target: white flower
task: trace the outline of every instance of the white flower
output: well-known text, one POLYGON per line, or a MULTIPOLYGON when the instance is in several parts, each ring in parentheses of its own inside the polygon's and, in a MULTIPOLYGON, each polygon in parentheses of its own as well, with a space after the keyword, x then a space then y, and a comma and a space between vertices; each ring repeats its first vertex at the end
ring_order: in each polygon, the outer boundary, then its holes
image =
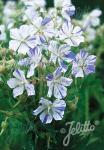
POLYGON ((75 6, 73 5, 68 5, 64 6, 61 13, 64 18, 70 21, 71 21, 71 17, 75 14, 75 6))
POLYGON ((58 59, 59 65, 61 65, 62 61, 71 62, 74 58, 74 53, 70 51, 70 49, 71 47, 66 44, 60 46, 58 43, 59 42, 53 41, 51 41, 49 47, 49 51, 51 52, 51 56, 50 61, 54 63, 55 64, 56 64, 58 59))
POLYGON ((25 75, 23 71, 18 69, 19 70, 15 70, 13 73, 14 78, 9 79, 7 82, 8 86, 12 89, 13 89, 13 94, 14 98, 15 98, 20 95, 23 94, 24 90, 26 90, 29 97, 30 96, 35 95, 35 93, 34 86, 27 81, 25 77, 25 75))
POLYGON ((42 57, 41 50, 40 51, 39 47, 35 47, 35 48, 29 50, 27 54, 28 54, 28 57, 19 61, 19 65, 24 66, 28 66, 29 64, 30 67, 27 74, 27 78, 29 78, 34 75, 34 71, 37 66, 38 66, 40 62, 42 57))
POLYGON ((46 3, 45 0, 22 0, 26 6, 29 6, 35 8, 33 9, 37 9, 40 8, 45 7, 46 3))
POLYGON ((71 85, 71 84, 73 80, 69 78, 64 77, 60 76, 62 75, 62 68, 58 68, 53 74, 50 74, 46 77, 47 81, 47 86, 49 87, 47 96, 50 97, 52 96, 52 93, 56 98, 61 99, 62 99, 67 96, 67 88, 66 87, 71 85))
POLYGON ((42 43, 47 42, 45 41, 49 39, 47 38, 52 38, 55 34, 54 28, 54 24, 51 18, 44 18, 44 19, 41 17, 37 17, 33 19, 32 22, 34 30, 34 32, 37 38, 39 38, 39 41, 42 43))
POLYGON ((83 27, 86 29, 86 28, 91 26, 95 27, 99 25, 100 25, 100 18, 98 17, 100 17, 102 13, 101 10, 97 9, 94 10, 90 13, 85 16, 84 17, 83 21, 82 22, 83 27))
POLYGON ((36 44, 35 41, 36 40, 34 35, 32 35, 33 33, 33 28, 31 26, 25 25, 23 25, 19 28, 21 29, 14 28, 16 29, 11 29, 10 32, 10 36, 13 40, 12 39, 9 43, 9 48, 15 51, 18 51, 18 53, 26 54, 29 50, 30 48, 34 48, 36 44))
POLYGON ((5 27, 4 25, 0 25, 0 41, 2 41, 6 40, 6 36, 5 27))
POLYGON ((32 20, 37 17, 39 17, 39 13, 36 11, 35 11, 33 7, 30 7, 25 10, 25 14, 23 18, 23 21, 27 21, 26 20, 31 23, 31 19, 32 20))
POLYGON ((61 8, 65 6, 66 5, 71 5, 71 0, 54 0, 54 6, 57 8, 61 8))
POLYGON ((90 27, 86 29, 86 39, 85 37, 86 41, 90 42, 94 40, 96 37, 96 30, 90 27))
POLYGON ((76 55, 76 57, 75 61, 73 61, 72 69, 72 73, 76 78, 81 77, 85 77, 83 76, 88 75, 92 73, 95 73, 95 66, 96 60, 96 56, 92 55, 89 55, 86 51, 82 50, 76 55))
POLYGON ((16 2, 14 1, 9 1, 5 3, 7 4, 4 6, 4 8, 3 13, 5 17, 14 17, 12 16, 16 14, 16 2))
POLYGON ((59 39, 63 41, 69 45, 70 46, 80 46, 78 45, 82 42, 84 42, 84 37, 82 35, 83 33, 80 27, 79 26, 75 26, 75 27, 70 23, 72 22, 66 21, 65 21, 59 33, 59 39))
POLYGON ((40 115, 40 119, 42 122, 43 123, 48 124, 46 123, 50 123, 52 122, 52 118, 53 119, 57 120, 55 121, 62 120, 63 116, 64 116, 64 112, 66 105, 65 101, 63 100, 58 100, 58 99, 53 102, 53 103, 50 101, 46 99, 42 98, 41 99, 39 103, 40 104, 41 104, 37 109, 33 111, 33 115, 35 115, 35 116, 39 114, 40 115))

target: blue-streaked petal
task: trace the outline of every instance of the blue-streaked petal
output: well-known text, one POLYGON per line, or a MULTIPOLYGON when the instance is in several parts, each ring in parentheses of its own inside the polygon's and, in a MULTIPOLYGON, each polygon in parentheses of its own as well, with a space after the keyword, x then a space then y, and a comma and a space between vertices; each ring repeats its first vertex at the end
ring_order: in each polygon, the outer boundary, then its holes
POLYGON ((51 114, 44 111, 40 116, 40 121, 41 119, 42 123, 47 124, 52 122, 52 115, 51 114))
POLYGON ((62 67, 58 67, 55 71, 54 73, 54 77, 56 77, 56 78, 60 76, 62 73, 62 67))
POLYGON ((59 61, 60 67, 62 68, 62 72, 64 72, 65 73, 68 69, 68 67, 63 61, 59 61))
POLYGON ((35 95, 35 90, 33 85, 31 84, 25 84, 25 88, 27 92, 28 96, 32 96, 35 95))
POLYGON ((92 73, 95 73, 95 66, 93 65, 89 65, 85 68, 84 72, 87 76, 88 75, 92 73))
POLYGON ((39 102, 40 104, 47 105, 48 108, 48 105, 52 104, 52 102, 42 97, 41 98, 39 102))
POLYGON ((64 113, 64 111, 60 111, 56 109, 53 109, 53 114, 52 114, 54 119, 57 120, 62 120, 64 113))
POLYGON ((76 56, 73 52, 69 51, 70 52, 65 53, 65 60, 68 62, 72 62, 70 61, 75 60, 75 56, 76 56))
POLYGON ((19 61, 18 64, 21 66, 26 66, 30 64, 30 60, 29 57, 27 58, 25 58, 19 61))
POLYGON ((55 100, 53 103, 53 107, 58 110, 60 111, 64 111, 66 106, 66 104, 64 100, 55 100))
POLYGON ((14 88, 19 85, 20 80, 19 80, 15 78, 12 78, 8 80, 7 83, 9 87, 13 89, 14 88))
POLYGON ((29 69, 27 73, 27 78, 29 78, 33 76, 34 74, 35 65, 33 64, 31 64, 29 69))
POLYGON ((52 81, 53 79, 53 75, 52 74, 48 74, 46 77, 47 82, 48 81, 52 81))
POLYGON ((59 80, 61 85, 66 86, 70 86, 72 84, 73 80, 73 79, 68 78, 64 77, 61 77, 60 80, 59 80))
POLYGON ((40 106, 35 110, 33 111, 33 115, 37 115, 41 113, 45 108, 43 105, 41 106, 40 106))
POLYGON ((44 26, 50 22, 51 20, 51 18, 46 18, 42 20, 41 25, 44 26))
POLYGON ((47 96, 50 97, 52 96, 54 86, 52 82, 52 85, 51 83, 48 89, 48 93, 47 96))
POLYGON ((22 85, 20 86, 19 86, 13 89, 13 97, 16 98, 18 96, 23 94, 24 90, 24 86, 22 85))
POLYGON ((39 36, 40 40, 40 41, 43 45, 46 41, 46 37, 42 35, 43 36, 39 36))
POLYGON ((62 98, 66 97, 67 93, 67 88, 62 85, 58 84, 55 84, 54 87, 54 96, 58 99, 64 99, 62 98))
POLYGON ((19 69, 18 69, 13 72, 13 76, 20 80, 25 79, 25 75, 23 71, 19 69))

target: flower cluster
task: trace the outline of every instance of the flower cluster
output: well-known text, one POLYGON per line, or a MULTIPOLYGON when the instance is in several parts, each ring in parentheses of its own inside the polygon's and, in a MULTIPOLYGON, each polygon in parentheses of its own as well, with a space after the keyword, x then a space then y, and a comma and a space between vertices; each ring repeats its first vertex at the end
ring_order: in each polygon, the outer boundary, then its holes
MULTIPOLYGON (((9 79, 7 83, 10 88, 13 89, 13 95, 15 99, 18 96, 23 94, 23 92, 27 91, 27 96, 34 96, 36 93, 37 87, 42 88, 41 84, 45 84, 47 86, 46 90, 47 94, 39 95, 38 99, 40 106, 33 111, 33 115, 40 115, 40 120, 44 123, 51 123, 53 119, 58 120, 62 120, 66 106, 65 98, 67 97, 68 87, 71 87, 74 79, 80 77, 84 78, 84 76, 88 75, 95 72, 96 56, 90 55, 82 48, 79 53, 76 54, 75 48, 80 46, 80 44, 84 42, 84 30, 80 26, 73 23, 72 18, 75 13, 75 6, 68 0, 54 0, 55 7, 47 10, 45 8, 46 2, 43 0, 22 0, 23 4, 25 5, 24 16, 23 18, 24 24, 18 28, 14 28, 10 29, 10 35, 11 39, 9 43, 9 47, 14 53, 16 55, 18 54, 20 57, 19 61, 16 66, 17 66, 16 70, 13 73, 13 78, 9 79), (37 82, 32 82, 35 80, 37 82)), ((88 24, 90 19, 90 26, 94 22, 88 17, 84 25, 88 24)), ((95 12, 90 13, 90 17, 94 18, 95 12)))

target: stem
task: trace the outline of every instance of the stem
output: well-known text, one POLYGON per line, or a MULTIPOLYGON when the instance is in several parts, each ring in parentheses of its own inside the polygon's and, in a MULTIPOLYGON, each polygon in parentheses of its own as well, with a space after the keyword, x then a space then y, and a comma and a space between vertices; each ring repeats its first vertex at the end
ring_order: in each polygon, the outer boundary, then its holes
POLYGON ((43 93, 43 72, 42 68, 39 67, 38 70, 38 78, 40 79, 39 86, 39 99, 40 99, 43 93))
POLYGON ((50 136, 48 136, 47 143, 47 150, 51 149, 50 148, 50 136))
POLYGON ((21 102, 22 101, 18 101, 13 107, 14 108, 16 108, 21 102))
POLYGON ((89 119, 89 100, 88 89, 86 89, 85 94, 85 120, 88 121, 89 119))

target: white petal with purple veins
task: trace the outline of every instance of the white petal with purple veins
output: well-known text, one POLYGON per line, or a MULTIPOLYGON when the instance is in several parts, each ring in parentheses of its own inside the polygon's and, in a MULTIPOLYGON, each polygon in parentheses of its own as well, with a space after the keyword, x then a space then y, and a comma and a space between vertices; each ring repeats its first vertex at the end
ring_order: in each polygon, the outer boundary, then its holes
POLYGON ((62 84, 64 86, 70 86, 73 81, 73 80, 65 77, 61 77, 60 80, 60 84, 62 84))
POLYGON ((21 44, 21 42, 16 40, 11 40, 9 43, 9 49, 16 51, 17 51, 21 44))
POLYGON ((67 88, 62 85, 58 84, 55 84, 54 89, 54 95, 56 98, 61 99, 65 97, 66 97, 67 93, 67 88))
POLYGON ((35 95, 35 90, 33 85, 31 84, 25 84, 25 88, 27 92, 28 96, 30 96, 35 95))
POLYGON ((20 95, 23 94, 24 89, 24 85, 22 85, 13 89, 13 94, 14 98, 15 98, 20 95))
POLYGON ((37 115, 41 113, 45 108, 43 105, 41 106, 40 106, 35 110, 33 111, 33 115, 37 115))
POLYGON ((29 78, 34 75, 34 70, 36 66, 34 65, 36 64, 31 64, 29 69, 27 73, 27 78, 29 78))
POLYGON ((8 80, 7 83, 9 87, 13 89, 14 88, 19 85, 20 80, 19 80, 15 78, 12 78, 8 80))
POLYGON ((40 119, 42 122, 43 123, 47 124, 52 122, 52 115, 49 113, 44 112, 40 115, 40 119))

